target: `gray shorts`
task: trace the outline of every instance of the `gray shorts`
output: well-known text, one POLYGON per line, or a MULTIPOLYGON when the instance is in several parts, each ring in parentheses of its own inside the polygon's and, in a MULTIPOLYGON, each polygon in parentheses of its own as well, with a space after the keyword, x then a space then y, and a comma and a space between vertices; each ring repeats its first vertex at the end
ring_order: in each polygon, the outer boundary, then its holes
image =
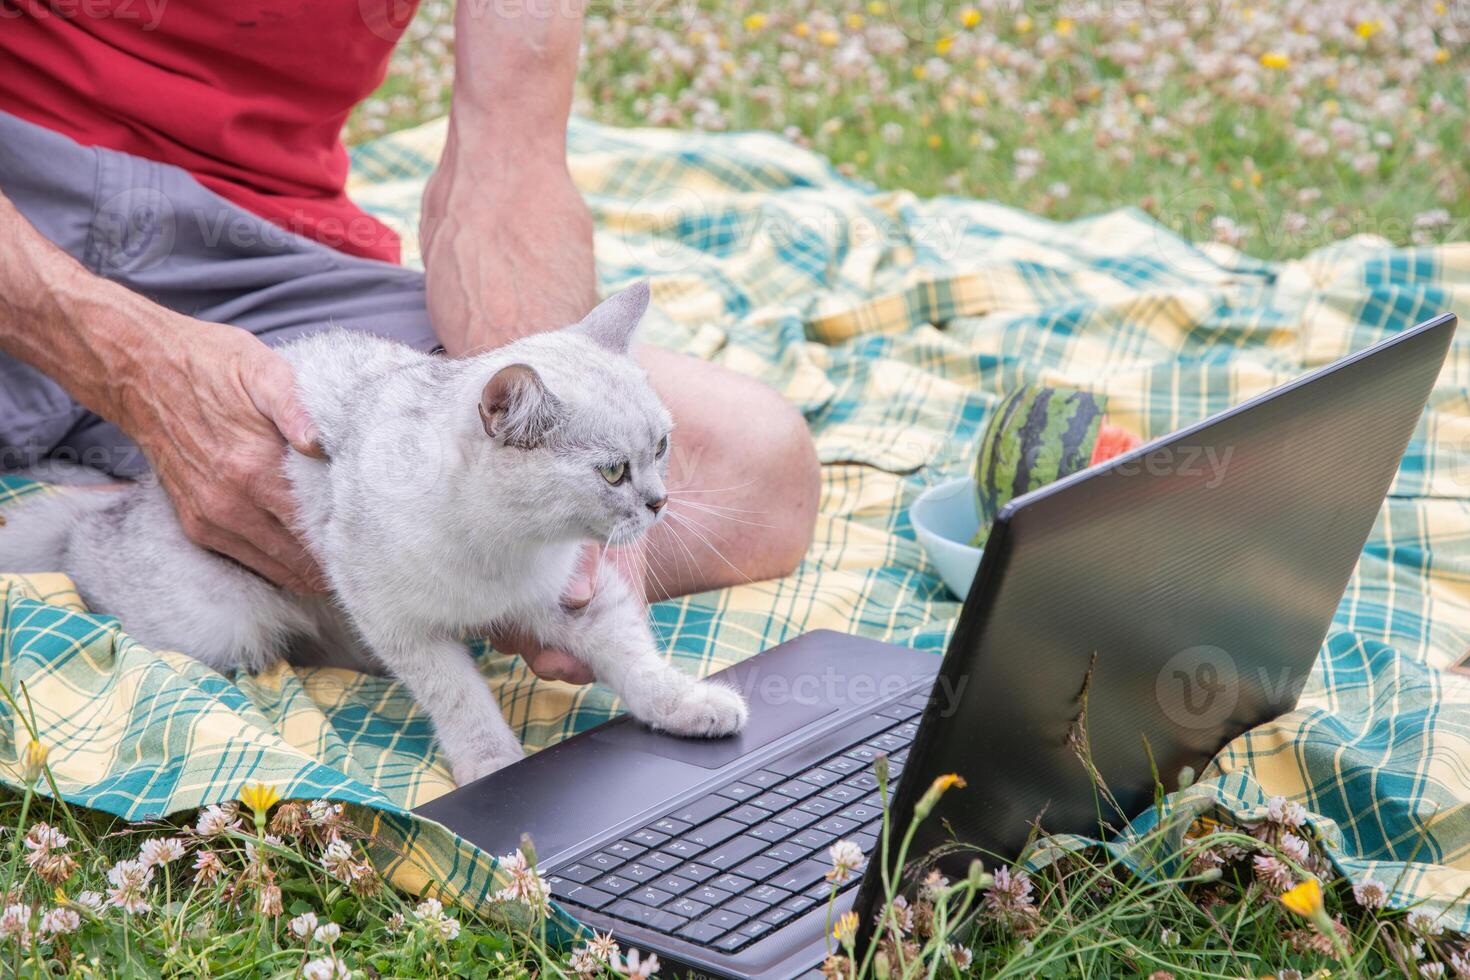
MULTIPOLYGON (((182 169, 101 148, 84 147, 69 138, 0 112, 0 189, 44 236, 97 274, 144 295, 163 306, 198 319, 238 326, 273 346, 327 327, 344 327, 395 338, 425 351, 437 345, 427 317, 422 273, 391 264, 351 256, 279 228, 209 191, 182 169)), ((52 379, 0 352, 0 471, 31 468, 49 458, 75 461, 120 476, 136 477, 148 469, 135 444, 114 426, 79 405, 52 379)))

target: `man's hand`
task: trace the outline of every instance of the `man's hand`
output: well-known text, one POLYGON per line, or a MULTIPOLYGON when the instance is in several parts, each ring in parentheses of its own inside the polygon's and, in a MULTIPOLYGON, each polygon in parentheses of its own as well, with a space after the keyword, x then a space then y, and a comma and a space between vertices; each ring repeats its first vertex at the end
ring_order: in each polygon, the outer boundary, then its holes
POLYGON ((282 467, 283 450, 288 443, 299 452, 321 456, 316 430, 296 398, 293 375, 285 359, 244 330, 192 320, 174 325, 175 344, 167 351, 147 356, 119 396, 125 412, 117 424, 138 442, 175 507, 185 531, 194 542, 239 561, 270 580, 296 592, 320 592, 325 587, 319 569, 291 529, 295 508, 282 467))

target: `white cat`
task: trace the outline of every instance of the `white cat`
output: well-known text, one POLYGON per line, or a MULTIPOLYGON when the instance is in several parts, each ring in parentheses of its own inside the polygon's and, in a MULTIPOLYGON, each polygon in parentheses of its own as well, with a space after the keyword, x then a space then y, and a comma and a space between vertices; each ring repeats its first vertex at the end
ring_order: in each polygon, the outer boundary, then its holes
POLYGON ((643 722, 677 735, 713 737, 738 731, 748 708, 735 689, 686 676, 663 658, 650 635, 645 608, 617 573, 605 571, 590 605, 570 612, 558 601, 574 573, 582 541, 628 544, 646 533, 662 514, 671 419, 629 353, 632 334, 649 304, 648 286, 642 283, 610 298, 575 326, 529 337, 469 359, 429 356, 393 342, 347 331, 326 332, 282 347, 331 461, 288 453, 285 465, 299 508, 300 530, 331 583, 331 600, 298 598, 187 540, 165 493, 156 485, 55 494, 8 512, 0 534, 0 571, 66 571, 92 609, 116 615, 126 630, 147 646, 186 652, 220 671, 259 670, 284 655, 340 665, 375 661, 403 682, 431 718, 456 780, 463 784, 522 758, 523 751, 459 638, 491 626, 512 626, 583 661, 643 722))

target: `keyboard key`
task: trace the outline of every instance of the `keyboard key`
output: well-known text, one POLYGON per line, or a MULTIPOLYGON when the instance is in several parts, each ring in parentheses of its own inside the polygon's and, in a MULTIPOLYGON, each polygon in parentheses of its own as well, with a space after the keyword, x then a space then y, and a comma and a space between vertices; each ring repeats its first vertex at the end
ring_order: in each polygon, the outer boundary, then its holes
POLYGON ((727 891, 707 885, 699 887, 684 897, 711 906, 720 905, 732 897, 734 891, 727 891))
POLYGON ((762 855, 785 866, 797 863, 812 855, 814 849, 801 846, 791 841, 784 843, 768 849, 762 855))
POLYGON ((599 852, 582 859, 582 863, 606 872, 614 869, 624 863, 622 859, 606 853, 599 852))
POLYGON ((876 713, 885 717, 900 721, 905 721, 914 717, 921 713, 921 709, 901 703, 902 702, 879 709, 876 713))
POLYGON ((802 781, 821 788, 825 788, 841 781, 843 775, 823 767, 806 772, 797 778, 802 781))
POLYGON ((672 933, 686 925, 689 920, 673 912, 651 908, 629 900, 623 899, 606 908, 605 913, 615 917, 649 927, 658 931, 672 933))
POLYGON ((675 899, 663 906, 665 910, 693 919, 699 917, 709 910, 710 906, 687 897, 675 899))
POLYGON ((749 919, 759 915, 769 907, 767 903, 762 903, 746 897, 739 897, 724 905, 723 911, 734 913, 742 919, 749 919))
POLYGON ((659 907, 672 900, 674 896, 669 893, 653 887, 645 887, 625 895, 626 898, 648 906, 659 907))
POLYGON ((736 868, 734 873, 755 881, 761 881, 781 871, 787 864, 762 855, 751 859, 740 865, 736 868))
POLYGON ((725 930, 699 922, 693 922, 677 931, 677 935, 694 943, 707 944, 724 934, 725 930))
POLYGON ((729 799, 742 802, 760 794, 761 788, 743 782, 737 782, 716 791, 718 795, 725 797, 729 799))
POLYGON ((855 830, 861 825, 857 822, 840 816, 830 816, 818 824, 816 829, 823 832, 841 836, 855 830))
POLYGON ((791 839, 790 843, 811 853, 828 846, 836 839, 832 834, 813 828, 804 831, 791 839))
POLYGON ((884 753, 869 745, 862 745, 848 751, 845 757, 855 760, 865 769, 870 768, 877 756, 884 753))
POLYGON ((876 833, 864 832, 853 835, 851 839, 854 841, 865 854, 872 854, 877 846, 878 836, 876 833))
POLYGON ((747 923, 739 929, 740 933, 748 937, 757 938, 772 930, 772 925, 766 922, 758 920, 747 923))
POLYGON ((742 777, 742 781, 760 788, 768 788, 782 782, 785 777, 777 773, 765 770, 742 777))
POLYGON ((788 920, 794 917, 796 913, 782 906, 777 906, 760 915, 760 920, 775 925, 779 925, 788 920))
POLYGON ((891 734, 900 739, 906 742, 911 742, 916 737, 918 730, 918 724, 911 722, 892 730, 891 734))
MULTIPOLYGON (((847 885, 843 885, 834 889, 833 884, 824 880, 808 888, 804 894, 815 901, 825 903, 830 900, 833 890, 839 891, 847 885)), ((860 879, 854 878, 848 879, 848 884, 854 884, 860 879)))
POLYGON ((773 792, 794 800, 801 800, 818 792, 822 787, 813 783, 798 779, 775 787, 773 792))
POLYGON ((814 860, 808 860, 789 868, 769 881, 772 886, 793 892, 807 889, 814 883, 822 880, 830 867, 830 863, 814 860))
POLYGON ((626 861, 634 858, 644 852, 647 848, 625 839, 607 846, 605 851, 626 861))
POLYGON ((697 855, 705 849, 704 845, 691 840, 679 839, 672 841, 665 845, 663 853, 684 859, 691 858, 697 855))
POLYGON ((714 943, 714 947, 722 951, 733 951, 751 940, 737 931, 728 934, 714 943))
POLYGON ((716 927, 724 931, 737 928, 745 922, 745 917, 735 912, 720 909, 710 913, 699 920, 701 923, 716 927))
POLYGON ((819 816, 824 816, 840 809, 841 805, 836 801, 819 797, 812 797, 797 805, 796 809, 819 816))
POLYGON ((657 847, 669 839, 669 835, 658 832, 649 828, 645 828, 632 835, 628 839, 645 848, 657 847))
POLYGON ((786 827, 772 820, 746 831, 748 835, 767 842, 772 843, 779 841, 792 834, 791 828, 786 827))
POLYGON ((819 819, 816 815, 793 809, 783 812, 774 818, 774 822, 795 830, 802 829, 819 819))
POLYGON ((614 900, 615 896, 591 886, 570 881, 563 879, 559 881, 553 878, 549 880, 553 894, 558 900, 594 910, 601 908, 614 900))
POLYGON ((747 878, 733 874, 727 873, 714 880, 712 884, 717 888, 734 894, 745 891, 755 883, 747 878))
POLYGON ((633 879, 614 874, 605 876, 594 884, 597 889, 620 896, 637 887, 639 883, 633 879))
MULTIPOLYGON (((735 805, 731 801, 721 797, 712 795, 693 800, 668 815, 674 819, 690 825, 700 825, 735 805)), ((656 824, 655 828, 663 832, 656 824)))
POLYGON ((575 882, 586 883, 606 872, 600 869, 587 865, 578 863, 556 871, 555 875, 575 882))
POLYGON ((869 740, 866 744, 875 748, 884 753, 892 753, 905 747, 911 739, 901 738, 892 733, 886 733, 869 740))
POLYGON ((648 852, 640 857, 640 863, 647 865, 661 871, 668 871, 678 867, 685 862, 683 857, 664 853, 648 852))
POLYGON ((767 811, 752 805, 746 804, 726 813, 721 819, 733 820, 748 826, 759 823, 767 819, 771 815, 767 811))
POLYGON ((770 885, 760 885, 746 893, 746 896, 765 905, 774 905, 791 896, 783 890, 770 885))
POLYGON ((669 817, 665 817, 651 825, 652 829, 660 833, 671 836, 681 833, 689 828, 690 824, 669 817))
POLYGON ((634 863, 620 868, 617 874, 631 879, 641 883, 649 882, 658 877, 662 872, 657 869, 638 863, 634 863))
POLYGON ((699 863, 686 863, 678 869, 677 874, 681 877, 687 878, 696 882, 702 882, 712 877, 717 873, 715 869, 699 863))
POLYGON ((841 811, 841 817, 863 824, 882 818, 882 808, 871 807, 865 804, 855 804, 841 811))
POLYGON ((792 798, 773 791, 769 791, 750 801, 750 805, 770 812, 779 812, 791 806, 793 802, 792 798))
POLYGON ((822 793, 820 798, 842 803, 847 803, 862 799, 864 793, 856 788, 844 784, 832 787, 822 793))
POLYGON ((864 792, 868 792, 877 789, 878 783, 876 776, 870 772, 864 772, 849 779, 846 784, 854 788, 864 792))
POLYGON ((862 768, 862 763, 847 756, 842 756, 831 760, 824 764, 822 768, 826 770, 844 775, 850 774, 862 768))
POLYGON ((725 843, 703 854, 700 859, 702 863, 722 871, 727 870, 758 853, 767 846, 766 842, 758 838, 747 836, 741 836, 725 843))
POLYGON ((696 886, 696 882, 685 878, 673 875, 667 875, 652 883, 654 887, 674 895, 683 894, 696 886))
POLYGON ((719 818, 686 832, 681 839, 698 845, 702 848, 709 848, 743 831, 743 825, 735 821, 719 818))
POLYGON ((796 914, 803 912, 815 905, 817 900, 806 895, 795 895, 781 903, 781 907, 790 911, 796 914))

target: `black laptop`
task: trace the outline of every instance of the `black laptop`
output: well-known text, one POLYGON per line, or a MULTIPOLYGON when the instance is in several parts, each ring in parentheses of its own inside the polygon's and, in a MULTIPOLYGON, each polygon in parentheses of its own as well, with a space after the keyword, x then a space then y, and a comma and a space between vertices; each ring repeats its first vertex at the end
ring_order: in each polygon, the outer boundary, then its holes
MULTIPOLYGON (((944 657, 829 631, 806 634, 720 673, 750 698, 751 722, 738 737, 702 742, 656 734, 625 717, 603 724, 428 804, 417 811, 495 853, 511 852, 529 832, 555 897, 580 920, 664 961, 664 975, 779 979, 812 972, 826 954, 828 846, 840 838, 874 848, 881 812, 874 758, 887 755, 897 827, 905 827, 918 796, 939 773, 958 772, 969 785, 946 794, 910 850, 919 856, 955 839, 971 847, 947 871, 961 877, 976 849, 1000 861, 1017 857, 1037 820, 1046 832, 1100 833, 1095 783, 1067 743, 1086 684, 1091 760, 1127 814, 1143 811, 1153 800, 1155 764, 1168 783, 1187 765, 1199 771, 1228 740, 1293 708, 1451 343, 1456 317, 1446 314, 1193 426, 1012 501, 996 520, 960 618, 944 657)), ((854 906, 869 921, 881 889, 872 870, 840 892, 837 913, 854 906)))

